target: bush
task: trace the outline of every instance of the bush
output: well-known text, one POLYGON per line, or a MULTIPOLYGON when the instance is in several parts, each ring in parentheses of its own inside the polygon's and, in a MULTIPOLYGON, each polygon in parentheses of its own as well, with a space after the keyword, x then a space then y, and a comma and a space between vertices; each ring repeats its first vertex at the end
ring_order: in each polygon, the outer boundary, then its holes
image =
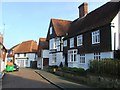
POLYGON ((62 71, 71 73, 77 75, 86 75, 86 71, 82 68, 72 68, 68 67, 64 67, 63 66, 62 71))

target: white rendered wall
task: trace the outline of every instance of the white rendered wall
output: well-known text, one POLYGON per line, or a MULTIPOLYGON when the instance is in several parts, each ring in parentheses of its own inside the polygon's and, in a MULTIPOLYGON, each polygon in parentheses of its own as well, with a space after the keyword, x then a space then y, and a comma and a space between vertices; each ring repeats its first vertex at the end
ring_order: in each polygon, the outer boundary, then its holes
MULTIPOLYGON (((80 55, 78 53, 77 58, 76 60, 78 61, 74 62, 68 62, 68 67, 75 67, 80 68, 84 68, 85 70, 89 68, 89 64, 91 60, 94 60, 94 53, 87 53, 89 54, 85 54, 85 63, 82 63, 81 65, 80 60, 80 55)), ((102 52, 100 53, 101 57, 100 55, 101 59, 108 58, 113 58, 114 54, 113 52, 102 52)), ((68 58, 68 60, 69 60, 69 59, 68 58)))
MULTIPOLYGON (((80 61, 79 55, 76 55, 76 60, 77 61, 73 62, 68 61, 68 67, 77 67, 78 69, 79 65, 79 61, 80 61)), ((68 60, 70 60, 70 57, 68 55, 68 60)))
POLYGON ((111 31, 112 39, 112 50, 114 50, 114 43, 116 43, 115 47, 115 51, 116 50, 120 49, 120 20, 119 22, 120 18, 120 10, 119 12, 112 21, 111 23, 113 24, 111 25, 115 27, 111 27, 111 31), (114 33, 116 33, 116 38, 115 36, 116 40, 114 40, 114 39, 114 33))
POLYGON ((49 54, 49 66, 55 65, 55 63, 52 63, 52 54, 49 54))
POLYGON ((53 57, 52 56, 53 54, 49 54, 49 65, 51 66, 55 65, 59 66, 61 62, 62 62, 64 66, 65 60, 64 58, 63 60, 63 53, 61 52, 56 52, 58 53, 53 53, 56 54, 56 61, 57 62, 53 63, 53 57))
POLYGON ((64 66, 65 60, 63 58, 63 53, 62 52, 58 52, 57 54, 56 52, 56 65, 59 66, 61 62, 62 62, 64 66))
POLYGON ((37 59, 37 68, 41 68, 42 66, 42 58, 40 57, 38 58, 37 59))
POLYGON ((49 50, 42 50, 42 57, 45 58, 49 58, 49 50))

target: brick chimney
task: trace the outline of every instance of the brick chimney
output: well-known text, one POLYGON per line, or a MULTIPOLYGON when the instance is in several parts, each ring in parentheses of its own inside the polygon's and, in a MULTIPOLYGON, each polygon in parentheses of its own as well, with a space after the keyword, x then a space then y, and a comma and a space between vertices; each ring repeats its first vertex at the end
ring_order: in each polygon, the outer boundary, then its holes
POLYGON ((85 2, 78 7, 79 9, 79 18, 83 17, 84 16, 88 13, 88 3, 85 2))

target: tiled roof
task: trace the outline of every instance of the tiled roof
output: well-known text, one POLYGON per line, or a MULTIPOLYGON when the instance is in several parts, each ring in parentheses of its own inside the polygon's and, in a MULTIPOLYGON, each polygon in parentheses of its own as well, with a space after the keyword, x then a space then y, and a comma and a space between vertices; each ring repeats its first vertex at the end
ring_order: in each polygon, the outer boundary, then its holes
POLYGON ((52 22, 56 35, 59 36, 65 35, 66 31, 67 33, 70 25, 70 24, 72 21, 65 20, 57 19, 52 19, 51 18, 52 22))
POLYGON ((37 42, 33 40, 28 40, 30 41, 25 41, 20 44, 16 47, 14 49, 14 53, 26 53, 29 52, 27 53, 32 52, 37 52, 37 46, 38 48, 37 43, 37 42))
POLYGON ((41 57, 41 50, 48 49, 48 41, 47 43, 46 38, 39 38, 39 39, 38 52, 38 57, 41 57))
POLYGON ((39 41, 46 41, 46 38, 39 38, 39 41))
MULTIPOLYGON (((55 32, 54 37, 61 36, 65 35, 68 31, 71 23, 73 21, 59 19, 54 19, 52 18, 50 22, 50 26, 53 26, 54 34, 55 32)), ((49 40, 50 38, 50 33, 49 35, 50 31, 51 30, 48 30, 47 37, 46 39, 49 40)))
POLYGON ((39 41, 39 46, 37 47, 40 47, 42 49, 48 49, 48 41, 47 43, 46 38, 40 38, 39 41))
POLYGON ((70 27, 69 34, 70 37, 75 35, 75 33, 78 34, 91 30, 95 29, 100 27, 111 23, 111 22, 117 14, 120 9, 120 2, 109 2, 104 5, 89 13, 84 17, 83 18, 79 18, 73 21, 70 27))

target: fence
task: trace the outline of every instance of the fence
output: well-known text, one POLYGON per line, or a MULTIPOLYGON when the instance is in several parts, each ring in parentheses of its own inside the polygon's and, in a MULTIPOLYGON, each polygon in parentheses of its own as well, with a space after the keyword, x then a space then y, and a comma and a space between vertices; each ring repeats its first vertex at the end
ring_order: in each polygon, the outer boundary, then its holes
POLYGON ((116 77, 120 77, 120 60, 104 59, 102 60, 96 60, 90 61, 90 65, 89 68, 90 72, 102 75, 104 74, 114 76, 116 77))

